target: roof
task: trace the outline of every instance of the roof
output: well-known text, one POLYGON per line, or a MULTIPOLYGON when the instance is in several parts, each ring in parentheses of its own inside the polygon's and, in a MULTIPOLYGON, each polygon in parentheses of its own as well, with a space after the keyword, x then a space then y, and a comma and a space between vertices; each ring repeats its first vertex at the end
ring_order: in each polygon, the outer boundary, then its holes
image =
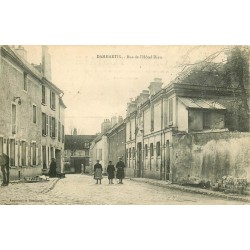
POLYGON ((193 98, 179 97, 179 100, 188 108, 205 109, 213 109, 222 110, 226 110, 226 108, 222 105, 217 102, 216 102, 213 100, 198 98, 193 98))
POLYGON ((96 136, 97 135, 65 135, 65 150, 70 149, 77 149, 79 150, 87 148, 84 146, 85 142, 92 142, 96 136))
POLYGON ((111 129, 106 132, 107 135, 109 135, 113 133, 114 131, 122 126, 125 126, 125 122, 123 119, 123 121, 114 125, 111 129))
POLYGON ((35 77, 42 82, 45 82, 55 89, 57 92, 62 93, 63 93, 63 91, 50 81, 43 76, 41 72, 39 72, 39 70, 28 62, 13 49, 9 46, 8 45, 4 45, 0 47, 17 63, 27 71, 29 71, 26 73, 30 73, 33 77, 35 77))

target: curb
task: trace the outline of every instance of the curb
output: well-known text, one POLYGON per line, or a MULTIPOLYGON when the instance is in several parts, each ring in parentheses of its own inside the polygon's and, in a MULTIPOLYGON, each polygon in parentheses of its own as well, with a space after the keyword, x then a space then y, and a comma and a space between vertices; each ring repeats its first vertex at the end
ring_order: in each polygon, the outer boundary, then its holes
POLYGON ((49 187, 44 189, 41 193, 47 193, 54 189, 55 186, 60 179, 61 178, 58 178, 54 179, 49 187))
POLYGON ((211 196, 222 198, 229 200, 235 200, 250 203, 250 197, 247 197, 237 196, 221 193, 209 190, 204 189, 194 188, 184 186, 176 185, 177 184, 160 183, 154 180, 143 179, 139 179, 131 178, 130 180, 132 181, 139 182, 166 188, 178 190, 186 192, 201 194, 211 196))

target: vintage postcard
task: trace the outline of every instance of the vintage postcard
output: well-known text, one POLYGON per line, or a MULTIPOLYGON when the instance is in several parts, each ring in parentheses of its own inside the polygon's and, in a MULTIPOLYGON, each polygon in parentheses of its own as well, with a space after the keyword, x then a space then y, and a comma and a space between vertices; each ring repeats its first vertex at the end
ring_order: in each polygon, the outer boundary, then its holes
POLYGON ((250 140, 249 98, 250 90, 250 46, 85 46, 43 46, 0 45, 0 160, 1 170, 0 205, 50 205, 54 204, 67 205, 196 205, 230 204, 234 205, 250 203, 250 166, 249 162, 250 140))

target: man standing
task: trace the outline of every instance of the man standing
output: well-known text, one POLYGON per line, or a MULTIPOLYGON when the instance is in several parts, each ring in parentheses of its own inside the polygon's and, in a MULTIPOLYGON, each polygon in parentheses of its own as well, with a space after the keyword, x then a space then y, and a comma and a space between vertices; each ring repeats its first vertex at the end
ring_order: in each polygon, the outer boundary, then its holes
POLYGON ((2 154, 1 156, 0 154, 0 161, 1 169, 3 177, 3 181, 1 185, 4 186, 8 186, 9 182, 9 156, 3 153, 2 154))
POLYGON ((117 180, 118 178, 119 180, 118 184, 123 184, 122 180, 123 180, 125 176, 124 173, 125 164, 124 163, 122 160, 122 158, 119 158, 119 160, 116 165, 117 171, 116 176, 117 180))

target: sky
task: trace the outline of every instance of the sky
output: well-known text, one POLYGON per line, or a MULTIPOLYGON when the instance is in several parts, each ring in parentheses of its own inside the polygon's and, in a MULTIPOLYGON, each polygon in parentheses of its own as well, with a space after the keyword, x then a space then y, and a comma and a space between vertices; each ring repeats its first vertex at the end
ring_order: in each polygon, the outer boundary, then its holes
MULTIPOLYGON (((66 46, 62 45, 60 46, 48 46, 51 57, 52 82, 58 86, 64 93, 63 100, 67 107, 65 111, 65 129, 66 134, 70 134, 73 128, 77 128, 78 134, 95 134, 100 132, 102 121, 115 115, 121 115, 125 119, 127 102, 139 95, 142 90, 148 90, 149 83, 156 78, 161 78, 165 86, 169 84, 183 69, 184 66, 204 60, 209 55, 221 50, 224 46, 66 46), (114 58, 103 58, 103 55, 114 56, 114 58)), ((41 61, 41 46, 24 46, 27 51, 27 60, 31 63, 39 64, 41 61)), ((223 53, 215 59, 221 61, 225 61, 225 56, 223 53)))

